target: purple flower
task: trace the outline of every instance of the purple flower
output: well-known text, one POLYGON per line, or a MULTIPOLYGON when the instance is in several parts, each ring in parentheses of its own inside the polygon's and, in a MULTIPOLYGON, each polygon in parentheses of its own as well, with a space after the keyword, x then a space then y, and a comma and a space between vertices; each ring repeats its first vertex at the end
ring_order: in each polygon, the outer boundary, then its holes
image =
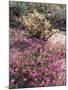
POLYGON ((15 80, 13 79, 11 79, 11 85, 13 85, 15 80))

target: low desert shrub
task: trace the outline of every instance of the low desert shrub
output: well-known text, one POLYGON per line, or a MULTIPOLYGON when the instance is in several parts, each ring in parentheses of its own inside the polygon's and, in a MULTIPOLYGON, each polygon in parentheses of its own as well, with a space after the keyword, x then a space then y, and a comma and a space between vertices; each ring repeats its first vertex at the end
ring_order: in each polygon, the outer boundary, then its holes
POLYGON ((34 13, 28 13, 28 15, 26 16, 21 16, 19 20, 22 25, 24 25, 25 28, 29 31, 30 35, 30 36, 35 37, 46 40, 55 32, 60 31, 57 29, 51 29, 51 26, 50 21, 49 21, 46 19, 45 19, 44 15, 41 14, 36 11, 36 9, 32 12, 34 13))

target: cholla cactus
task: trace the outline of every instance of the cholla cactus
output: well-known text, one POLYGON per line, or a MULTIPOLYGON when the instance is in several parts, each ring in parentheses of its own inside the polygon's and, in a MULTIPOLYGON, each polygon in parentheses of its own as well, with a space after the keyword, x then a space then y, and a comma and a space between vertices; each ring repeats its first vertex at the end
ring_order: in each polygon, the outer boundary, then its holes
MULTIPOLYGON (((53 33, 52 29, 50 32, 49 28, 51 27, 50 21, 49 21, 46 19, 45 19, 44 15, 39 14, 39 13, 34 9, 33 13, 30 13, 26 16, 24 16, 20 17, 19 21, 23 24, 21 25, 24 25, 28 31, 29 31, 31 36, 34 37, 34 36, 40 38, 45 39, 45 40, 49 38, 53 33)), ((55 32, 55 31, 54 30, 54 32, 55 32)))

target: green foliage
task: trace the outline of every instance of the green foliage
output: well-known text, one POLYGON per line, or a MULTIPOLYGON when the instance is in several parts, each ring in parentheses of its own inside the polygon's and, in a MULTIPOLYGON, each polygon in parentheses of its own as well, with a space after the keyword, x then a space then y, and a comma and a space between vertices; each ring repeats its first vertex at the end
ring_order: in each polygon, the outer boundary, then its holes
MULTIPOLYGON (((10 23, 10 27, 20 27, 18 28, 23 27, 23 23, 22 25, 19 20, 20 18, 20 17, 24 16, 28 16, 28 13, 33 13, 33 9, 34 11, 36 9, 38 13, 40 13, 41 14, 49 20, 50 20, 51 23, 54 28, 54 25, 57 29, 57 27, 61 29, 63 29, 63 27, 65 31, 65 25, 66 21, 65 22, 66 14, 66 5, 62 4, 55 4, 41 3, 26 2, 23 2, 19 1, 21 2, 17 1, 10 1, 9 4, 9 12, 10 16, 9 19, 10 23), (61 24, 59 27, 59 22, 61 24), (55 24, 56 21, 57 24, 55 24)), ((33 34, 34 37, 35 35, 35 33, 30 32, 32 34, 33 34)))

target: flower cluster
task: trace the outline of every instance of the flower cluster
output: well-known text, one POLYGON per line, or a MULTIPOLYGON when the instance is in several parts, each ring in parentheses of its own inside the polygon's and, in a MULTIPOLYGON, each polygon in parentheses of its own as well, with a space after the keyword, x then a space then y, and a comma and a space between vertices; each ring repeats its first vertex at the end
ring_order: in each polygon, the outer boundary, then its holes
MULTIPOLYGON (((47 41, 45 41, 35 38, 30 38, 28 34, 26 34, 28 33, 23 31, 25 30, 14 29, 15 30, 10 29, 10 47, 9 60, 10 58, 9 63, 9 72, 10 78, 9 82, 10 88, 21 88, 36 87, 53 86, 58 85, 56 86, 61 85, 65 85, 66 83, 66 79, 65 74, 66 70, 65 61, 66 56, 65 53, 65 49, 59 48, 57 48, 57 45, 58 43, 56 43, 54 48, 53 49, 54 43, 50 45, 50 43, 48 43, 52 40, 51 39, 47 41)), ((52 42, 54 42, 53 40, 52 42)), ((58 42, 60 43, 62 42, 58 42)))

